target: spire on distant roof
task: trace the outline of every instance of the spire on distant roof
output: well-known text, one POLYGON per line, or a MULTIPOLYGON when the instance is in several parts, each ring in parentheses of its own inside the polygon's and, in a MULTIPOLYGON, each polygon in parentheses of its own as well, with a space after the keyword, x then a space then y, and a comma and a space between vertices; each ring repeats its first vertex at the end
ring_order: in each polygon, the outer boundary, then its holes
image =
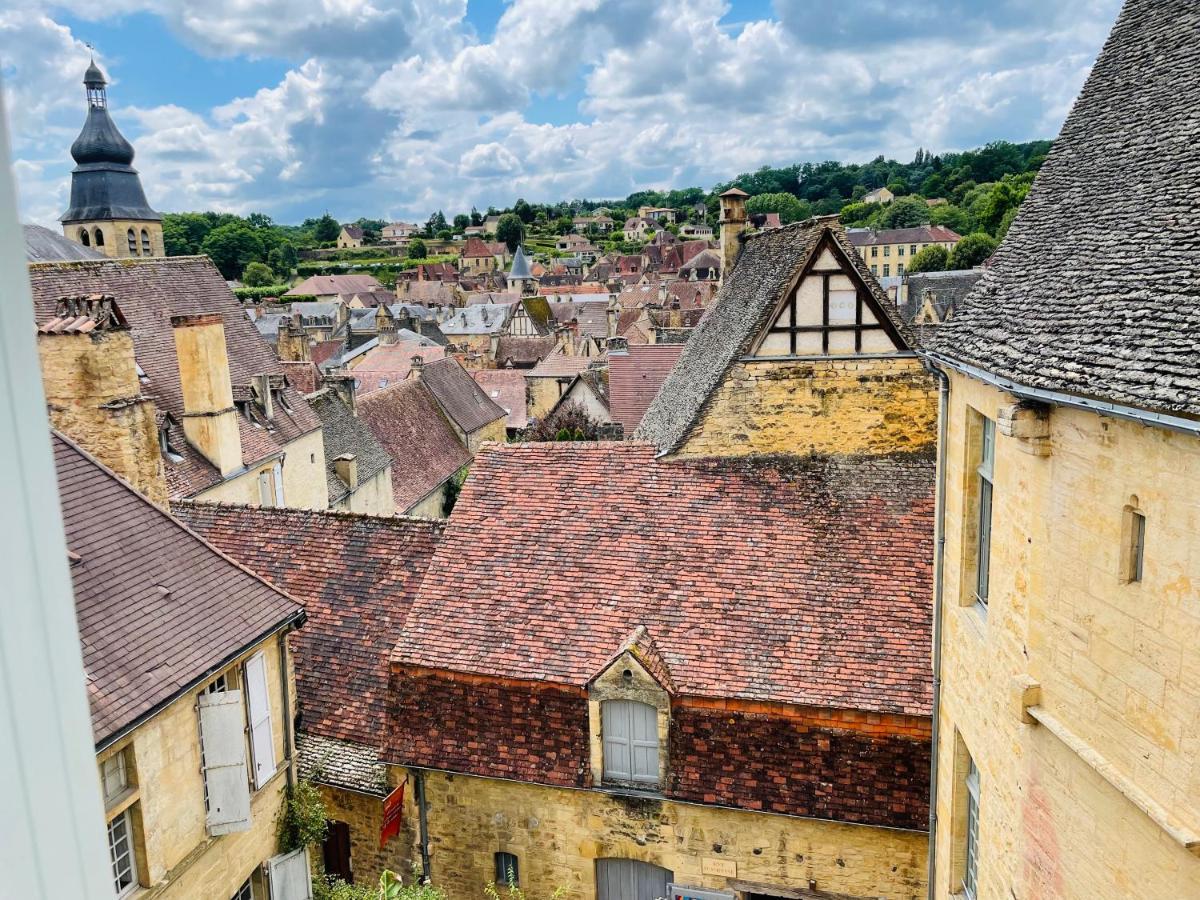
POLYGON ((531 279, 532 275, 528 259, 523 250, 523 246, 519 245, 514 255, 510 271, 508 275, 509 279, 531 279))

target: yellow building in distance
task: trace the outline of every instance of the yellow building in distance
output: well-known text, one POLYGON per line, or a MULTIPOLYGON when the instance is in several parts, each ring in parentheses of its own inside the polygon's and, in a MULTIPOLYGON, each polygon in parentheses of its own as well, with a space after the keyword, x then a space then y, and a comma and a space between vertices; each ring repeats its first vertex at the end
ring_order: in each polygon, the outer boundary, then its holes
POLYGON ((938 327, 930 357, 947 376, 941 460, 944 551, 937 611, 936 830, 930 875, 934 897, 997 900, 1057 898, 1176 900, 1200 896, 1200 369, 1194 339, 1200 324, 1200 274, 1176 261, 1193 255, 1200 211, 1192 189, 1200 176, 1200 152, 1186 130, 1200 95, 1200 51, 1192 38, 1200 31, 1200 9, 1183 1, 1129 0, 991 269, 952 318, 938 327), (1134 172, 1154 173, 1134 190, 1125 178, 1134 172), (1129 223, 1154 220, 1156 227, 1130 230, 1129 223))
POLYGON ((863 257, 873 275, 880 277, 890 277, 904 275, 909 262, 921 250, 928 246, 941 245, 951 252, 962 236, 943 226, 924 225, 915 227, 896 229, 850 229, 848 233, 851 242, 863 257))

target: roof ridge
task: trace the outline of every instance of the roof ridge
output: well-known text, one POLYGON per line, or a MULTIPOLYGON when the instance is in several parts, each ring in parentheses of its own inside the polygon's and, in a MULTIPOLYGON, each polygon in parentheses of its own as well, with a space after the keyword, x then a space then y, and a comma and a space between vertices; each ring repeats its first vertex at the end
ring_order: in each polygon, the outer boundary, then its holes
POLYGON ((196 509, 212 508, 217 509, 250 511, 270 516, 282 517, 288 515, 316 516, 334 519, 363 519, 388 524, 422 525, 444 530, 446 521, 399 514, 384 516, 338 509, 302 509, 287 507, 265 507, 227 501, 209 501, 186 499, 171 501, 172 506, 178 505, 196 509))

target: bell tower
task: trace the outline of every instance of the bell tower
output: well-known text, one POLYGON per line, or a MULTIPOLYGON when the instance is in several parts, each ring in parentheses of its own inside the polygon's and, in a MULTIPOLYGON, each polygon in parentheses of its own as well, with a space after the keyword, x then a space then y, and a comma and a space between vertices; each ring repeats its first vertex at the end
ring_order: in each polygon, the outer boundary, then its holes
POLYGON ((108 113, 105 77, 93 59, 83 79, 87 103, 87 116, 84 126, 70 150, 76 165, 72 172, 70 208, 61 217, 64 235, 82 245, 91 247, 110 257, 122 258, 165 256, 161 215, 148 205, 137 171, 131 166, 135 150, 119 131, 108 113))

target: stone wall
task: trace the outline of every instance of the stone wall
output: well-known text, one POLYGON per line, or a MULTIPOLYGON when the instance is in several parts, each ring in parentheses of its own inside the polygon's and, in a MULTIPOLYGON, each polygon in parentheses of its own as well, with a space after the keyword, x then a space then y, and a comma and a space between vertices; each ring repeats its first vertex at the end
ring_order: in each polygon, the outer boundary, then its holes
POLYGON ((956 374, 952 379, 947 438, 943 688, 939 764, 936 896, 946 898, 959 889, 963 873, 966 765, 969 752, 980 772, 980 900, 1082 897, 1153 900, 1200 896, 1200 862, 1096 769, 1098 757, 1194 834, 1200 827, 1200 651, 1200 560, 1196 542, 1200 521, 1200 442, 1193 437, 1061 407, 1048 412, 1048 441, 997 434, 989 602, 985 612, 972 599, 974 542, 968 494, 976 475, 967 432, 968 416, 981 414, 997 421, 1015 398, 956 374), (1144 578, 1138 583, 1122 578, 1125 509, 1133 504, 1146 516, 1144 578), (1037 702, 1074 736, 1074 748, 1044 726, 1022 720, 1022 689, 1013 677, 1026 676, 1041 687, 1037 702))
POLYGON ((562 391, 558 377, 538 376, 526 375, 528 406, 528 415, 530 419, 540 419, 550 412, 561 396, 562 391))
MULTIPOLYGON (((287 508, 317 510, 328 508, 328 490, 322 434, 319 428, 285 445, 286 460, 283 466, 284 490, 284 504, 287 508)), ((242 474, 217 484, 192 498, 206 502, 223 502, 256 506, 260 505, 259 475, 264 472, 271 472, 275 463, 273 459, 268 462, 254 467, 242 474)))
POLYGON ((934 444, 937 431, 937 389, 933 379, 915 357, 794 361, 737 361, 708 400, 679 454, 683 456, 719 456, 785 453, 877 454, 916 450, 934 444))
POLYGON ((80 229, 86 229, 89 235, 89 246, 111 258, 132 258, 150 256, 159 257, 166 256, 162 225, 160 221, 101 220, 84 223, 63 224, 63 234, 77 243, 82 243, 80 229), (150 242, 150 254, 143 253, 141 233, 143 229, 147 232, 150 242), (129 246, 128 229, 133 229, 135 236, 135 251, 131 252, 129 246), (97 247, 95 236, 98 229, 103 235, 103 244, 97 247))

